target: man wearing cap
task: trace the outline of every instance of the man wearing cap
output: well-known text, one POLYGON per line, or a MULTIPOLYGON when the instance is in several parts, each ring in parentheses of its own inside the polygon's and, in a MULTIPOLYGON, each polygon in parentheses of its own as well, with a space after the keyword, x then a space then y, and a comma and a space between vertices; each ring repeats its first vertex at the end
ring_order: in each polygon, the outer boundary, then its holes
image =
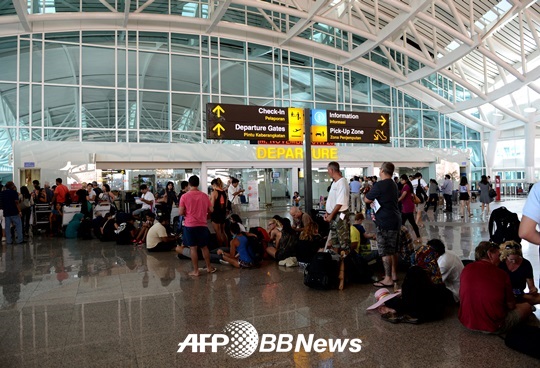
POLYGON ((500 260, 500 250, 498 244, 482 240, 475 250, 475 257, 476 261, 466 266, 461 273, 460 288, 459 294, 460 298, 459 320, 467 329, 497 334, 506 332, 525 320, 532 314, 532 307, 527 303, 517 304, 513 293, 509 275, 498 267, 500 260))

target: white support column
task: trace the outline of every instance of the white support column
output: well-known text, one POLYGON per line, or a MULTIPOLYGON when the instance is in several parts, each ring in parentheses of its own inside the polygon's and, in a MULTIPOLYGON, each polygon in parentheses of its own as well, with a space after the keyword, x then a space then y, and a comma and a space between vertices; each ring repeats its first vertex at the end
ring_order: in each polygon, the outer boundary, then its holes
POLYGON ((494 177, 492 170, 493 170, 495 155, 497 144, 497 142, 500 137, 501 131, 497 129, 491 131, 488 143, 486 155, 486 175, 490 175, 490 176, 494 177))
POLYGON ((300 168, 298 167, 293 167, 291 170, 291 186, 290 191, 291 199, 294 192, 297 191, 299 192, 299 179, 298 175, 300 168))
POLYGON ((528 183, 535 183, 535 150, 536 128, 536 124, 532 120, 533 114, 529 114, 529 122, 525 126, 525 178, 528 183))

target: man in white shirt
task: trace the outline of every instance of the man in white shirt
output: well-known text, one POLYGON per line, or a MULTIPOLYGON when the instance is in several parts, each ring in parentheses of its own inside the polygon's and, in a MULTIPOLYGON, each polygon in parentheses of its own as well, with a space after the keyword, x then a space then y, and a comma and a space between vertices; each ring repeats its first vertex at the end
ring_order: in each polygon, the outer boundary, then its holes
POLYGON ((175 250, 177 237, 175 236, 169 236, 166 229, 169 226, 170 222, 166 215, 159 218, 159 222, 155 222, 152 226, 148 231, 146 241, 146 247, 149 252, 160 252, 175 250))
POLYGON ((231 203, 232 207, 232 213, 240 216, 241 215, 240 206, 241 202, 240 200, 240 196, 244 191, 244 189, 240 188, 239 184, 239 180, 236 178, 232 178, 231 183, 228 188, 228 199, 231 203))
POLYGON ((451 290, 455 302, 459 304, 459 299, 460 279, 461 273, 464 268, 463 262, 460 259, 454 252, 446 250, 443 242, 438 239, 432 239, 427 242, 427 245, 432 247, 437 252, 437 261, 442 275, 442 279, 447 289, 451 290))
POLYGON ((339 163, 335 162, 330 162, 327 167, 329 176, 333 179, 326 203, 326 213, 323 219, 330 223, 330 231, 326 247, 332 247, 338 254, 342 251, 349 251, 350 247, 350 226, 349 199, 349 187, 347 182, 341 173, 339 163))
POLYGON ((148 211, 152 212, 154 207, 155 202, 155 198, 154 196, 149 190, 146 184, 142 184, 140 187, 142 194, 140 198, 140 200, 142 203, 142 207, 139 209, 135 210, 132 214, 135 218, 139 218, 139 217, 143 212, 148 211))

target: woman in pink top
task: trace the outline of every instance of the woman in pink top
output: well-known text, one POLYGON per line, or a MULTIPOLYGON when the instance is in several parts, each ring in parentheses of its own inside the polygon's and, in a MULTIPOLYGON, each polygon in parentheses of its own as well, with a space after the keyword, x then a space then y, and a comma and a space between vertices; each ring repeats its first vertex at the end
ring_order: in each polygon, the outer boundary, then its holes
POLYGON ((415 205, 413 200, 412 191, 413 187, 406 174, 402 174, 400 178, 401 182, 403 186, 398 202, 401 203, 402 208, 401 206, 402 225, 405 225, 407 219, 412 226, 416 236, 417 237, 416 242, 419 243, 421 242, 421 238, 420 234, 419 229, 415 221, 414 215, 415 205))

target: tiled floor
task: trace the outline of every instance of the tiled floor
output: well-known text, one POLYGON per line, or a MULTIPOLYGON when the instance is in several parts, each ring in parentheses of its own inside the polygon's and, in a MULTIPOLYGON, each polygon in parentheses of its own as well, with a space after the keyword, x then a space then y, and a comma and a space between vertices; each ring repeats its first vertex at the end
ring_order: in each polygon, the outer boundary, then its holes
MULTIPOLYGON (((0 367, 208 367, 212 366, 235 367, 281 366, 314 367, 474 367, 539 366, 538 361, 508 349, 501 338, 468 331, 457 320, 457 310, 452 310, 443 321, 420 325, 390 324, 381 320, 378 314, 364 311, 374 300, 375 288, 369 285, 350 285, 343 291, 315 291, 303 286, 302 271, 298 268, 288 269, 269 262, 257 270, 238 270, 219 264, 217 273, 194 278, 186 276, 191 266, 189 261, 179 261, 173 253, 150 255, 144 250, 102 242, 35 237, 27 244, 15 246, 3 244, 0 265, 0 367), (243 360, 231 358, 220 348, 217 353, 177 353, 178 344, 190 334, 222 333, 224 327, 233 320, 248 320, 262 334, 314 334, 314 339, 362 339, 361 352, 354 353, 257 352, 243 360)), ((479 204, 473 204, 475 218, 465 221, 451 215, 441 214, 435 218, 430 211, 422 231, 424 239, 438 237, 462 257, 467 258, 478 242, 487 239, 487 221, 480 218, 479 204)), ((540 271, 537 246, 524 244, 524 254, 533 264, 537 281, 540 271)), ((273 212, 251 213, 250 225, 254 227, 276 213, 284 215, 284 207, 273 212)), ((508 200, 501 204, 520 214, 525 200, 508 200)))

